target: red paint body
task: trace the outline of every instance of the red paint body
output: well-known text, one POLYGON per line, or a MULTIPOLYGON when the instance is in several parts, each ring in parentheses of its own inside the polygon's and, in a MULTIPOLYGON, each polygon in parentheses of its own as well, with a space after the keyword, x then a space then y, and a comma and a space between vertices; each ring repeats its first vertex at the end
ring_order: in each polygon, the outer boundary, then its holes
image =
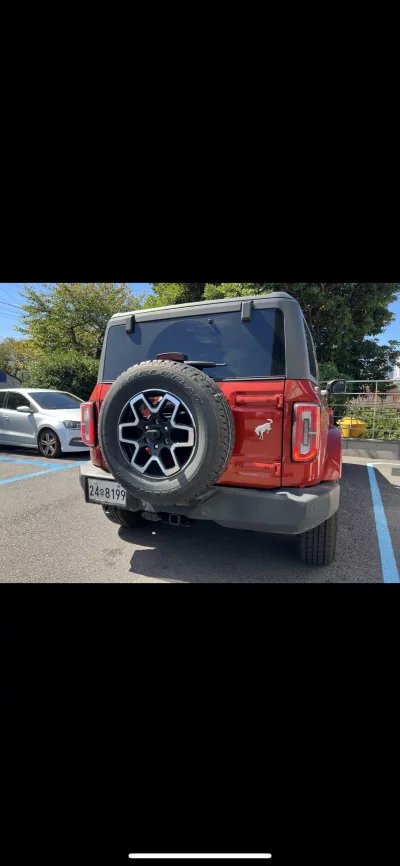
MULTIPOLYGON (((326 402, 315 385, 307 380, 234 381, 217 383, 228 399, 235 420, 236 438, 234 453, 226 470, 218 483, 222 485, 259 488, 296 487, 307 487, 326 481, 337 481, 341 479, 342 465, 342 444, 341 431, 332 425, 326 402), (321 408, 321 437, 319 453, 314 460, 299 463, 292 460, 293 408, 294 403, 311 403, 318 403, 321 408)), ((97 384, 90 399, 96 404, 97 424, 102 404, 111 384, 97 384)), ((94 465, 107 469, 100 446, 96 445, 89 451, 94 465)))
POLYGON ((263 382, 224 382, 219 384, 228 399, 234 415, 236 430, 236 440, 234 454, 219 484, 263 488, 286 487, 303 487, 315 485, 323 481, 335 481, 340 479, 342 446, 340 429, 331 427, 327 405, 319 390, 308 380, 270 380, 263 382), (319 453, 315 459, 308 462, 298 463, 292 460, 293 404, 305 402, 317 403, 321 408, 321 440, 319 453), (272 420, 271 430, 261 440, 255 431, 258 426, 264 424, 268 419, 272 420))
POLYGON ((236 431, 236 439, 234 452, 227 469, 219 481, 221 485, 229 485, 264 488, 272 488, 281 486, 282 439, 283 431, 284 380, 268 381, 261 382, 239 382, 235 381, 218 383, 228 400, 234 416, 236 431), (265 431, 261 440, 255 429, 267 423, 270 418, 272 422, 270 432, 265 431))
MULTIPOLYGON (((111 387, 111 384, 97 384, 91 396, 90 400, 95 403, 96 407, 97 423, 97 431, 98 429, 98 421, 102 403, 111 387)), ((108 467, 105 461, 99 443, 95 446, 90 448, 90 456, 93 464, 108 470, 108 467)), ((97 436, 97 442, 98 440, 98 434, 97 436)))

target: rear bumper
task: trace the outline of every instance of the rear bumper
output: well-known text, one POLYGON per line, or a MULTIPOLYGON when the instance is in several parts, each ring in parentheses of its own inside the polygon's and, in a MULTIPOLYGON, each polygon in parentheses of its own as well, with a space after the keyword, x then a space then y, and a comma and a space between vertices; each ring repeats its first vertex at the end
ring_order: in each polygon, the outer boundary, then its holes
MULTIPOLYGON (((338 510, 340 498, 340 487, 338 482, 327 482, 308 488, 279 488, 271 490, 215 486, 207 495, 189 506, 167 506, 166 511, 170 514, 178 514, 194 520, 209 520, 226 527, 263 532, 290 534, 299 534, 321 524, 338 510)), ((80 480, 82 488, 86 492, 86 478, 110 480, 113 476, 90 463, 80 467, 80 480)), ((128 494, 126 503, 129 510, 158 513, 159 509, 128 494)))

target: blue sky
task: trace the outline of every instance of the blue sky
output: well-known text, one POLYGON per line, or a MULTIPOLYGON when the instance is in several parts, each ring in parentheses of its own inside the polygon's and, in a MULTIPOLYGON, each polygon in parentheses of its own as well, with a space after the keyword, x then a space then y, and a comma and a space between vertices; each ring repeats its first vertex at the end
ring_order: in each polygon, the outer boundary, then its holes
MULTIPOLYGON (((22 302, 21 293, 23 290, 23 283, 0 283, 0 339, 5 337, 12 336, 18 338, 23 336, 14 330, 19 318, 19 311, 18 307, 22 302)), ((396 314, 396 319, 389 327, 384 334, 379 337, 379 342, 384 343, 389 339, 400 340, 400 298, 396 303, 391 306, 391 310, 396 314)), ((140 293, 150 289, 150 284, 144 283, 128 283, 136 293, 140 293)), ((39 291, 42 287, 42 283, 32 283, 39 291)))
MULTIPOLYGON (((21 294, 25 285, 20 281, 19 283, 0 283, 0 338, 9 337, 21 338, 23 335, 14 329, 18 322, 20 315, 18 305, 20 306, 23 302, 21 294)), ((137 294, 150 290, 150 284, 146 283, 128 283, 137 294)), ((28 283, 39 291, 43 285, 42 283, 28 283)))

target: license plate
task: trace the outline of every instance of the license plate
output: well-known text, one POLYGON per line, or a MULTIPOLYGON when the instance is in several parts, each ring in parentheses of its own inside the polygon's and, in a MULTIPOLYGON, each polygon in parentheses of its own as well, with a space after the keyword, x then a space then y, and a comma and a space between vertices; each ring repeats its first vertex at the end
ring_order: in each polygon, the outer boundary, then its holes
POLYGON ((88 497, 89 501, 105 504, 112 504, 124 507, 126 504, 126 492, 117 481, 113 481, 99 482, 93 479, 88 479, 87 486, 88 497))

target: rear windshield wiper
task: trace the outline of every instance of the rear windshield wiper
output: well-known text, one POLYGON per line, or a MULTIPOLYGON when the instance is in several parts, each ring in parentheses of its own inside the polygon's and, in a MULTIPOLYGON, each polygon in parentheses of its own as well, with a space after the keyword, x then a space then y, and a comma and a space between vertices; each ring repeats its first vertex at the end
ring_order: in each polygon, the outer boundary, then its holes
POLYGON ((162 353, 157 355, 157 360, 171 360, 181 362, 188 365, 195 367, 199 369, 208 368, 213 368, 218 367, 227 366, 227 363, 218 363, 211 361, 195 361, 189 360, 187 356, 182 353, 172 352, 167 353, 162 353))
POLYGON ((212 368, 226 366, 228 365, 225 363, 218 363, 211 361, 191 361, 189 360, 184 362, 186 364, 200 369, 203 368, 212 368))

